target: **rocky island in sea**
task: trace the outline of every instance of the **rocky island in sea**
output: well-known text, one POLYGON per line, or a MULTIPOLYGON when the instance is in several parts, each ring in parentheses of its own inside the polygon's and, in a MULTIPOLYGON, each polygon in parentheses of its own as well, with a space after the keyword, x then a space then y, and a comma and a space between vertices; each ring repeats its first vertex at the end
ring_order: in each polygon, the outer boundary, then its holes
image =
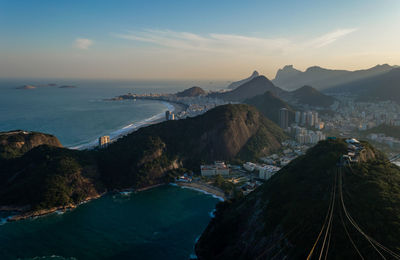
POLYGON ((26 90, 35 89, 38 87, 31 85, 24 85, 22 86, 16 87, 16 89, 26 90))

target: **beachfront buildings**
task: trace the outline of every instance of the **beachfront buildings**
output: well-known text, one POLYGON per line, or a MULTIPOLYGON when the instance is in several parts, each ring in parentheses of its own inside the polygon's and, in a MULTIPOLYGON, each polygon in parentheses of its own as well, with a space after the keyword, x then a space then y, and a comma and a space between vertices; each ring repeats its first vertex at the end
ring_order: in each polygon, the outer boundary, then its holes
POLYGON ((175 114, 172 112, 168 110, 165 112, 166 121, 167 120, 175 120, 175 114))
POLYGON ((99 146, 102 148, 107 146, 110 142, 110 137, 108 136, 103 136, 99 137, 99 146))
POLYGON ((225 163, 220 161, 216 161, 213 165, 202 165, 200 166, 201 170, 201 176, 214 176, 219 174, 222 175, 229 175, 229 169, 225 163))

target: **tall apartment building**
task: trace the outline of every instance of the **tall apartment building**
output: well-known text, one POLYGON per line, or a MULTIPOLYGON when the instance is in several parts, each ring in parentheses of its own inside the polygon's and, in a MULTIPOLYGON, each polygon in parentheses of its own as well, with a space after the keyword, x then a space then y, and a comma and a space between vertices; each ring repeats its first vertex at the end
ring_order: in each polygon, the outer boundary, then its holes
POLYGON ((287 108, 283 108, 279 110, 279 124, 282 129, 287 129, 289 125, 289 112, 287 108))

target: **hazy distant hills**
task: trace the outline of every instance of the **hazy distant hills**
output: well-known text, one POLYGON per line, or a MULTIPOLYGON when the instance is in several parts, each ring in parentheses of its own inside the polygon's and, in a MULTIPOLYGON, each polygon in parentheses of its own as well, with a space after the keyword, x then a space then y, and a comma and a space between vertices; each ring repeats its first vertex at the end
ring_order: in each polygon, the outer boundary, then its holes
POLYGON ((254 78, 258 77, 259 75, 260 74, 256 71, 254 71, 251 76, 245 79, 234 82, 231 83, 228 87, 228 89, 234 89, 238 87, 243 84, 248 82, 254 78))
POLYGON ((177 93, 176 96, 181 97, 193 97, 203 95, 207 94, 206 93, 203 89, 197 86, 194 86, 190 88, 183 91, 177 93))
POLYGON ((328 107, 332 105, 334 103, 335 99, 332 97, 324 94, 314 88, 310 86, 304 86, 300 88, 290 92, 287 92, 284 96, 285 100, 292 104, 306 105, 314 107, 328 107))
POLYGON ((222 93, 214 93, 212 96, 223 99, 229 101, 241 102, 247 99, 251 98, 255 96, 264 94, 267 90, 274 94, 279 96, 283 91, 283 90, 277 87, 268 79, 264 76, 258 76, 243 84, 231 91, 222 93))
MULTIPOLYGON (((249 100, 255 97, 259 98, 250 101, 258 103, 256 104, 261 104, 264 98, 266 103, 270 102, 276 105, 280 102, 283 102, 279 108, 286 107, 287 103, 298 106, 307 105, 313 107, 328 107, 334 103, 334 98, 328 96, 309 86, 305 86, 294 91, 286 91, 276 86, 264 76, 261 75, 241 85, 232 91, 221 93, 213 93, 212 96, 226 100, 226 101, 243 102, 251 104, 249 100), (265 95, 266 91, 270 94, 265 95), (277 99, 281 100, 278 102, 277 99)), ((266 116, 276 122, 275 117, 266 116)))
POLYGON ((358 101, 371 101, 390 100, 400 102, 400 68, 395 68, 388 72, 372 77, 336 86, 326 90, 325 92, 330 93, 337 93, 344 92, 352 94, 358 96, 358 101))
POLYGON ((272 93, 268 91, 264 93, 264 94, 256 96, 252 98, 245 100, 244 103, 251 105, 255 107, 266 117, 274 122, 278 124, 279 122, 279 110, 282 108, 286 108, 289 110, 290 116, 294 118, 294 111, 290 105, 272 93))
POLYGON ((319 90, 326 89, 333 86, 371 77, 379 75, 389 71, 395 67, 385 64, 383 64, 364 70, 349 71, 345 70, 332 70, 316 66, 310 67, 305 71, 303 72, 293 68, 293 65, 288 65, 283 68, 278 70, 276 76, 272 81, 275 85, 287 90, 293 90, 305 85, 309 85, 319 90))

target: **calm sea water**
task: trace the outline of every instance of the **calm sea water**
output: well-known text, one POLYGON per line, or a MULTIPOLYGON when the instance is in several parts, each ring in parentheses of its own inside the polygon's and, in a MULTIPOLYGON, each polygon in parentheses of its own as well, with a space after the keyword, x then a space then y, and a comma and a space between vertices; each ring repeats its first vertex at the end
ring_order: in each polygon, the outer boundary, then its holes
POLYGON ((168 185, 135 194, 125 195, 109 195, 94 201, 84 204, 73 210, 62 214, 54 214, 43 217, 0 225, 0 259, 134 259, 188 259, 194 252, 194 246, 195 242, 207 225, 211 217, 210 214, 218 201, 216 198, 196 191, 168 185))
MULTIPOLYGON (((196 238, 201 234, 210 219, 210 213, 215 207, 218 200, 210 196, 191 190, 170 186, 165 186, 128 196, 118 195, 109 195, 83 205, 72 211, 62 214, 54 214, 39 218, 11 223, 5 223, 6 214, 0 211, 0 259, 184 259, 188 259, 192 253, 196 238)), ((130 124, 139 124, 147 119, 164 112, 168 107, 160 102, 140 101, 109 102, 104 99, 127 93, 172 93, 197 84, 206 89, 215 89, 223 87, 226 83, 194 82, 151 82, 59 80, 0 80, 0 131, 20 129, 50 133, 56 135, 64 146, 75 146, 90 143, 101 135, 110 134, 130 124), (19 90, 14 88, 23 85, 46 85, 50 83, 61 85, 74 85, 78 88, 39 87, 31 90, 19 90)))
POLYGON ((64 146, 73 147, 89 143, 95 140, 102 135, 108 135, 130 124, 140 123, 144 120, 164 113, 168 108, 164 103, 149 101, 131 101, 113 102, 103 100, 127 93, 174 93, 194 85, 200 85, 206 89, 214 89, 224 86, 222 82, 217 83, 188 81, 180 81, 176 82, 170 81, 164 82, 142 81, 104 81, 82 80, 4 80, 0 81, 0 131, 19 129, 44 132, 56 135, 64 146), (24 85, 35 85, 36 89, 21 90, 15 88, 24 85), (62 85, 72 85, 78 88, 57 88, 62 85), (55 82, 58 86, 45 86, 55 82))

